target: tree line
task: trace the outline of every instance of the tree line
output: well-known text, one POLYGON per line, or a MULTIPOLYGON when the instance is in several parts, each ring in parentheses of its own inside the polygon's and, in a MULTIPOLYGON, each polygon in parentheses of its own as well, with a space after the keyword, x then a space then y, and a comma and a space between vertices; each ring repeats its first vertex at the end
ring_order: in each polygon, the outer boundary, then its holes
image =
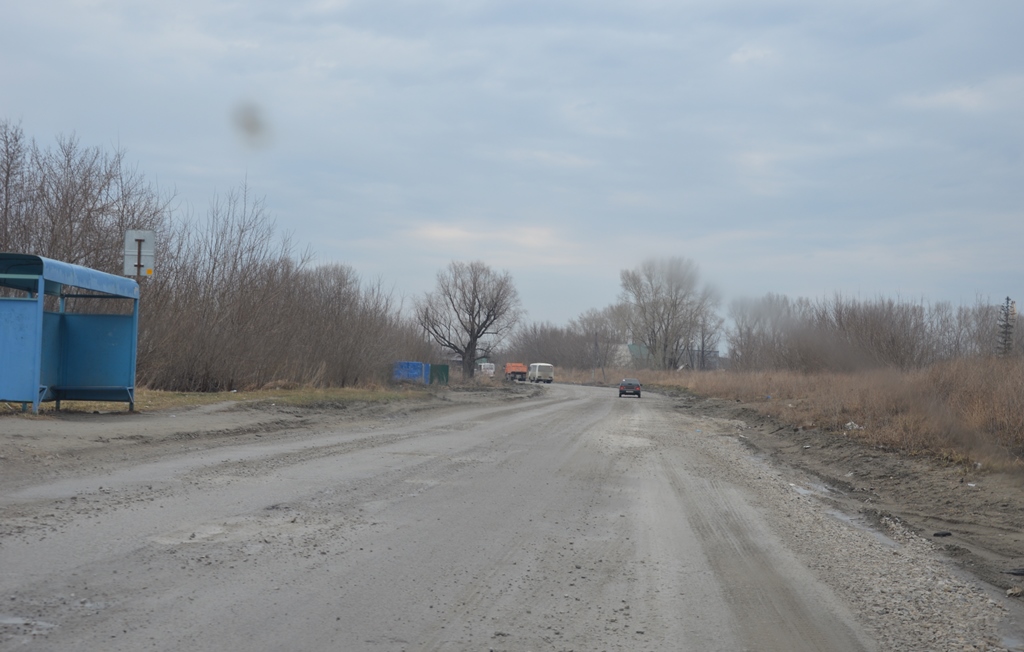
POLYGON ((254 197, 245 184, 212 201, 204 216, 181 208, 172 194, 163 194, 127 163, 125 152, 84 146, 73 136, 60 136, 49 149, 27 138, 19 125, 0 119, 0 251, 29 253, 121 275, 125 230, 148 229, 157 233, 156 275, 140 280, 140 316, 138 346, 137 385, 169 390, 210 391, 261 387, 269 383, 288 382, 330 386, 383 383, 389 379, 391 363, 397 359, 425 359, 434 351, 392 292, 380 281, 365 281, 348 265, 313 265, 311 251, 296 251, 288 238, 278 233, 262 200, 254 197))
MULTIPOLYGON (((451 336, 439 336, 437 327, 439 308, 444 306, 448 313, 443 321, 446 332, 481 322, 472 310, 454 310, 458 305, 473 305, 477 312, 487 301, 470 304, 459 298, 452 288, 489 288, 482 280, 491 271, 481 262, 466 266, 455 263, 439 275, 437 287, 420 306, 418 316, 420 323, 438 345, 463 356, 464 373, 472 374, 472 363, 485 357, 511 361, 544 361, 563 368, 586 369, 633 367, 668 369, 688 368, 701 369, 712 367, 723 332, 724 319, 716 313, 720 298, 710 285, 701 284, 697 265, 686 258, 673 257, 665 259, 649 259, 635 269, 621 271, 622 293, 618 302, 605 308, 588 310, 562 326, 546 323, 526 323, 517 317, 518 299, 506 303, 490 302, 502 309, 492 321, 501 327, 482 331, 475 337, 453 346, 451 336)), ((505 288, 512 282, 506 271, 502 277, 505 288)))
POLYGON ((644 368, 671 370, 718 368, 719 348, 728 347, 728 368, 746 370, 848 371, 879 367, 920 368, 939 361, 968 357, 1024 355, 1019 316, 1010 297, 1001 306, 979 301, 970 307, 886 299, 860 300, 839 296, 817 300, 774 295, 733 301, 724 317, 718 292, 702 280, 696 263, 683 257, 652 258, 620 273, 620 295, 613 305, 586 311, 564 325, 526 322, 512 276, 478 261, 453 263, 438 272, 436 287, 406 307, 379 281, 364 281, 346 264, 315 265, 309 249, 299 251, 277 230, 263 203, 243 184, 211 202, 204 216, 180 207, 173 194, 163 194, 127 163, 124 151, 82 146, 74 136, 59 136, 51 149, 26 139, 19 125, 0 119, 0 251, 31 253, 120 275, 125 231, 132 228, 157 232, 157 275, 141 281, 138 384, 163 389, 207 391, 257 387, 277 381, 336 386, 387 382, 393 360, 460 361, 464 377, 471 377, 478 360, 541 361, 571 369, 644 368))
POLYGON ((801 371, 853 371, 870 368, 890 367, 903 370, 920 369, 940 361, 997 356, 1024 355, 1024 341, 1014 335, 1019 318, 1010 298, 1001 307, 978 299, 973 306, 955 306, 947 302, 934 303, 901 301, 889 298, 862 300, 837 295, 831 298, 816 300, 803 299, 791 300, 783 296, 769 294, 762 298, 735 301, 729 309, 734 325, 729 334, 730 361, 733 368, 744 370, 782 369, 801 371))
POLYGON ((772 294, 733 301, 723 317, 716 292, 709 286, 700 284, 697 266, 684 258, 649 259, 636 268, 622 271, 619 302, 600 310, 589 310, 563 327, 548 323, 522 324, 501 351, 507 358, 531 358, 577 369, 616 367, 669 370, 726 368, 739 371, 789 370, 803 372, 846 372, 878 368, 921 369, 938 362, 989 357, 1024 357, 1024 335, 1014 301, 1008 297, 1000 305, 977 299, 973 305, 919 302, 880 297, 866 300, 838 295, 816 300, 772 294), (724 359, 717 358, 720 345, 729 351, 724 359), (633 343, 626 354, 623 343, 633 343))

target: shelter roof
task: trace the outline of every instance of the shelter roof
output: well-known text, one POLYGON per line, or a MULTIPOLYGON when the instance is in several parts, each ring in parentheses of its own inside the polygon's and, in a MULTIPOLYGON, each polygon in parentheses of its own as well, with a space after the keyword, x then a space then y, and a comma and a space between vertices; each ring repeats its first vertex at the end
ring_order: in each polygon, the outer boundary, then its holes
POLYGON ((131 279, 86 267, 29 254, 9 253, 0 253, 0 286, 31 292, 37 291, 38 277, 43 277, 45 284, 45 293, 51 295, 59 295, 65 285, 115 296, 135 299, 139 298, 139 287, 137 282, 131 279))

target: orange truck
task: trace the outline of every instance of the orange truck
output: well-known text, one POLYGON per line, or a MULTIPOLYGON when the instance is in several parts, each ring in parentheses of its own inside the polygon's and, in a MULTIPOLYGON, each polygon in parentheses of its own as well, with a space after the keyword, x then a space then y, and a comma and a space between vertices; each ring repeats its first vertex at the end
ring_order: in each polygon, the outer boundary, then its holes
POLYGON ((505 363, 505 380, 512 380, 525 381, 527 376, 528 370, 527 366, 522 363, 505 363))

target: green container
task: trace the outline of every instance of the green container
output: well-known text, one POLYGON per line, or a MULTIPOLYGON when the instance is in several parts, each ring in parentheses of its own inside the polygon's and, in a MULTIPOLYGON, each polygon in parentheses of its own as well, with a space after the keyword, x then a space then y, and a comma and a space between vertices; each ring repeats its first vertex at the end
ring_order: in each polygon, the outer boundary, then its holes
POLYGON ((447 385, 449 381, 449 365, 432 364, 430 367, 430 377, 429 382, 432 384, 447 385))

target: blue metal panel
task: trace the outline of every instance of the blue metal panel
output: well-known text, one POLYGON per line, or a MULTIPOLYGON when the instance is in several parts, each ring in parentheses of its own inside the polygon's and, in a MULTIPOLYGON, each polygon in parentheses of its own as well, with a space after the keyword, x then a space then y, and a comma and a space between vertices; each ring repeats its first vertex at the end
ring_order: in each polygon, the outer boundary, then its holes
POLYGON ((40 276, 47 282, 45 293, 50 294, 59 294, 62 285, 66 285, 105 293, 114 296, 128 298, 139 298, 138 283, 133 280, 81 266, 27 254, 0 253, 0 285, 35 292, 35 282, 30 279, 4 278, 4 275, 29 276, 40 276))
POLYGON ((430 365, 427 363, 407 361, 394 362, 393 371, 393 381, 411 381, 429 384, 430 378, 430 365))
POLYGON ((63 357, 65 362, 61 379, 59 383, 60 387, 115 386, 134 386, 134 370, 132 366, 132 351, 135 340, 131 315, 77 314, 66 313, 61 315, 63 330, 63 357))
POLYGON ((38 371, 36 365, 36 353, 39 348, 38 330, 38 302, 34 300, 0 298, 0 401, 23 402, 36 402, 38 394, 38 371))
POLYGON ((44 312, 43 317, 41 360, 39 375, 39 385, 44 386, 58 385, 61 381, 61 359, 62 355, 61 348, 61 317, 60 313, 44 312))
POLYGON ((417 362, 404 361, 394 362, 393 375, 394 381, 411 380, 417 380, 421 372, 421 364, 417 362))

